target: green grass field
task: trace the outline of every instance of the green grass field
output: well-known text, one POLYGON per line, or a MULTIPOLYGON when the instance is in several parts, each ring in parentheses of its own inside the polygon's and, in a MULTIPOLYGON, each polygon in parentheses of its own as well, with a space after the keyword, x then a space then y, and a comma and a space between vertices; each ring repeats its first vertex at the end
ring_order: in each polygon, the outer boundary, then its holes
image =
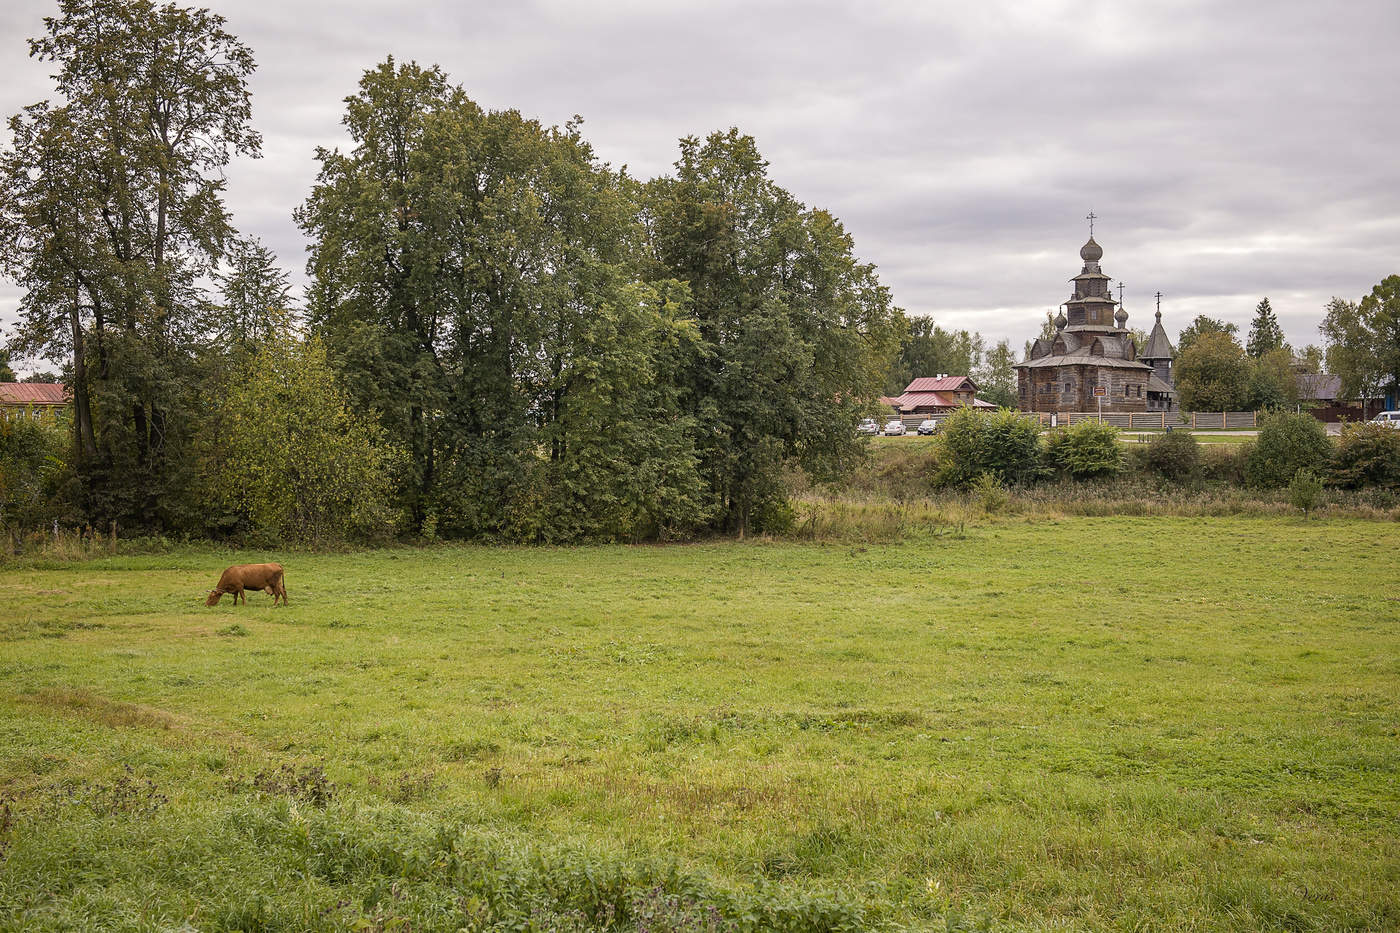
POLYGON ((191 552, 0 570, 0 929, 722 930, 727 929, 1385 930, 1400 924, 1400 586, 1385 565, 1400 543, 1396 523, 1262 519, 1088 518, 978 524, 959 534, 882 548, 741 541, 662 547, 404 549, 333 555, 191 552), (272 557, 286 565, 290 607, 274 609, 269 595, 206 610, 202 600, 226 563, 272 557))

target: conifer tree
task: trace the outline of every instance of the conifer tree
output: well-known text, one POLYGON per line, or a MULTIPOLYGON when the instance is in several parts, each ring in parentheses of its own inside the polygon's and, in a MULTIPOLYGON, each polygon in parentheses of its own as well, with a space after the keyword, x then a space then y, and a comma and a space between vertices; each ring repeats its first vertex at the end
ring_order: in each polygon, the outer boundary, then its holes
POLYGON ((1255 317, 1251 325, 1247 343, 1247 352, 1251 357, 1258 359, 1275 350, 1281 349, 1284 345, 1284 336, 1268 298, 1264 297, 1257 306, 1255 317))

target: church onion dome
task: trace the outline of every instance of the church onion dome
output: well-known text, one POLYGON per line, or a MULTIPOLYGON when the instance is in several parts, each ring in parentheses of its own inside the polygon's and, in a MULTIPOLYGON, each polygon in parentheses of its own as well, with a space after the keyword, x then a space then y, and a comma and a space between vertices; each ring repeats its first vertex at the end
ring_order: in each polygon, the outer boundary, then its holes
POLYGON ((1103 253, 1102 249, 1091 236, 1084 246, 1080 250, 1081 259, 1087 262, 1098 262, 1102 257, 1103 253))
POLYGON ((1120 330, 1124 328, 1128 315, 1128 314, 1121 304, 1114 316, 1116 322, 1120 330))
POLYGON ((1063 310, 1061 310, 1057 316, 1054 322, 1057 330, 1062 330, 1068 322, 1063 310))

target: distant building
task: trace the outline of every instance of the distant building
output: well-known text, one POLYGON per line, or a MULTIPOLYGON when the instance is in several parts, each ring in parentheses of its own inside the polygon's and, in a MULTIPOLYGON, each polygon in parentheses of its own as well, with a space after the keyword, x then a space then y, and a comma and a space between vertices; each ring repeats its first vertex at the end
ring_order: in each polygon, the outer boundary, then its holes
POLYGON ((44 383, 0 383, 0 419, 11 420, 25 418, 37 420, 55 420, 68 406, 70 398, 66 387, 62 384, 44 383))
POLYGON ((900 416, 947 414, 961 407, 971 407, 981 409, 994 409, 996 406, 976 398, 977 386, 970 377, 963 375, 941 375, 934 377, 919 377, 910 382, 901 396, 886 400, 900 416))
POLYGON ((1036 338, 1025 361, 1017 365, 1019 407, 1026 412, 1140 412, 1176 408, 1173 366, 1175 351, 1161 323, 1161 311, 1157 310, 1156 323, 1140 355, 1126 323, 1128 314, 1111 296, 1108 277, 1098 265, 1104 251, 1091 236, 1080 252, 1084 268, 1072 280, 1075 290, 1055 320, 1055 334, 1050 339, 1036 338))

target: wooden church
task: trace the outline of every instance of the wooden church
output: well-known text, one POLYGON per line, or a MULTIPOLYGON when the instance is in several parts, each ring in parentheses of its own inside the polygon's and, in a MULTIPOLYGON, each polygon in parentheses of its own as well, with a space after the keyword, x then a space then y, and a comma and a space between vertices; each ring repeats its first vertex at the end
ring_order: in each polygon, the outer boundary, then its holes
POLYGON ((1036 338, 1025 361, 1015 366, 1018 374, 1018 402, 1020 410, 1039 412, 1140 412, 1175 409, 1175 394, 1172 384, 1173 348, 1161 323, 1161 311, 1157 311, 1156 324, 1141 353, 1127 327, 1127 311, 1111 295, 1108 276, 1099 268, 1103 251, 1095 239, 1091 236, 1080 252, 1084 268, 1072 280, 1075 290, 1056 318, 1053 338, 1036 338))

